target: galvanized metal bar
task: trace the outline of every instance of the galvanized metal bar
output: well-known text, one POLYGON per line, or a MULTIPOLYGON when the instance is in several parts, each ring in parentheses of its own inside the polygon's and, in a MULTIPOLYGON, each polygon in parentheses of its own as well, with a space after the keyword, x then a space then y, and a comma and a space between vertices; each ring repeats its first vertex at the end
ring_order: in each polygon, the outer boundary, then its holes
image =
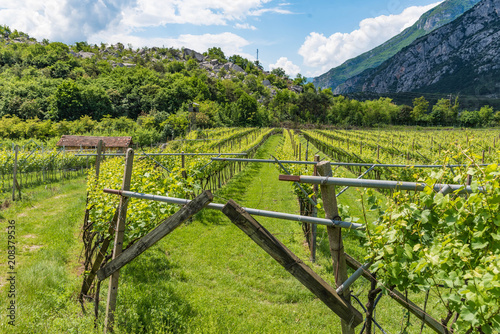
MULTIPOLYGON (((271 159, 253 159, 233 158, 212 158, 212 160, 219 161, 230 161, 239 162, 237 161, 244 162, 248 162, 267 163, 276 163, 276 161, 271 159)), ((298 161, 280 160, 281 163, 300 164, 308 164, 313 165, 317 164, 317 162, 311 161, 298 161)))
MULTIPOLYGON (((332 166, 344 166, 365 167, 369 167, 373 166, 378 167, 383 167, 406 168, 432 168, 455 167, 468 167, 468 165, 412 165, 390 164, 383 164, 361 163, 333 162, 330 162, 332 166)), ((235 158, 212 158, 213 160, 220 161, 237 161, 246 162, 269 163, 276 163, 276 161, 269 159, 257 159, 235 158)), ((300 161, 280 160, 281 163, 298 164, 317 164, 317 162, 311 161, 300 161)), ((486 166, 489 164, 480 164, 477 166, 486 166)))
MULTIPOLYGON (((431 186, 424 183, 380 180, 367 180, 347 178, 324 177, 312 176, 300 176, 280 175, 279 180, 284 181, 288 181, 312 184, 328 184, 342 186, 348 186, 368 188, 391 189, 415 191, 423 191, 425 187, 430 186, 434 191, 438 192, 446 186, 450 187, 452 191, 458 191, 459 194, 472 193, 472 188, 468 186, 453 184, 445 185, 447 184, 435 184, 431 186)), ((483 187, 479 187, 479 193, 484 191, 483 187)))
MULTIPOLYGON (((216 156, 220 155, 225 156, 245 156, 248 154, 246 153, 183 153, 185 154, 179 153, 148 153, 148 155, 153 156, 182 156, 180 155, 189 156, 216 156)), ((106 154, 101 155, 103 156, 125 156, 125 154, 123 153, 108 153, 106 154)), ((77 154, 74 156, 96 156, 96 154, 77 154)), ((145 153, 141 153, 142 156, 145 153)))
MULTIPOLYGON (((282 219, 286 220, 331 226, 337 226, 350 229, 363 230, 365 229, 364 225, 360 224, 335 220, 291 214, 271 211, 248 208, 242 208, 250 214, 264 217, 282 219)), ((156 201, 179 205, 185 205, 190 202, 190 200, 178 198, 163 196, 126 191, 110 189, 102 189, 106 193, 120 195, 126 197, 136 198, 156 201)), ((208 203, 207 208, 213 209, 221 211, 225 204, 212 203, 208 203)))
POLYGON ((349 289, 349 288, 357 279, 361 277, 364 272, 368 270, 372 263, 373 262, 368 262, 363 265, 359 268, 343 283, 339 286, 336 290, 339 295, 343 294, 344 290, 349 289))
MULTIPOLYGON (((365 175, 376 167, 376 165, 374 165, 371 167, 359 176, 356 178, 359 179, 363 178, 364 175, 365 177, 365 175)), ((338 197, 348 189, 349 189, 349 186, 347 186, 341 190, 336 196, 337 197, 338 197)))

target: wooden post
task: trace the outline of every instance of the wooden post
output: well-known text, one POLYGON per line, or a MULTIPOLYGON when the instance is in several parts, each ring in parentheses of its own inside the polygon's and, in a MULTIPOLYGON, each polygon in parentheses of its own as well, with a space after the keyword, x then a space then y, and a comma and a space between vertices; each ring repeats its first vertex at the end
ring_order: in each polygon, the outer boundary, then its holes
POLYGON ((299 143, 299 152, 298 161, 301 161, 301 143, 299 143))
POLYGON ((100 165, 103 152, 105 148, 104 142, 101 140, 100 139, 97 148, 97 153, 95 166, 96 176, 97 180, 99 177, 100 169, 100 165))
MULTIPOLYGON (((105 333, 108 331, 113 333, 114 319, 114 314, 116 307, 116 302, 118 291, 119 270, 110 277, 106 310, 105 329, 105 333)), ((113 254, 113 260, 122 252, 126 217, 128 201, 126 197, 121 197, 119 205, 119 215, 117 220, 113 254)), ((125 167, 122 186, 122 190, 130 190, 131 177, 132 173, 134 152, 129 148, 126 153, 125 167)))
POLYGON ((306 148, 305 157, 305 161, 309 160, 308 159, 308 147, 309 141, 307 141, 306 148))
POLYGON ((180 225, 202 209, 213 200, 213 196, 210 191, 206 190, 174 214, 162 222, 154 229, 135 243, 124 252, 107 264, 97 272, 98 280, 102 280, 111 275, 130 262, 171 232, 180 225))
POLYGON ((230 200, 224 207, 222 211, 225 215, 229 217, 234 224, 244 232, 257 244, 314 294, 345 322, 354 328, 362 322, 363 318, 359 312, 336 293, 335 289, 330 286, 318 275, 306 265, 294 254, 234 201, 230 200))
POLYGON ((15 201, 15 196, 17 184, 17 166, 18 154, 19 148, 17 144, 14 148, 14 157, 13 176, 12 197, 12 201, 15 201))
POLYGON ((181 154, 181 166, 182 170, 181 175, 182 173, 182 178, 186 179, 187 178, 187 174, 185 170, 185 160, 184 151, 182 151, 181 154))
MULTIPOLYGON (((347 280, 347 269, 341 232, 341 227, 327 226, 328 236, 333 265, 336 287, 338 287, 347 280)), ((338 214, 337 202, 334 185, 320 185, 325 213, 325 217, 329 219, 336 219, 341 220, 338 214)), ((317 170, 320 175, 331 177, 332 173, 331 165, 329 161, 324 161, 317 164, 317 170)), ((354 334, 354 330, 349 324, 342 320, 342 334, 354 334)), ((343 292, 343 296, 346 302, 350 304, 350 292, 348 288, 343 292)))
MULTIPOLYGON (((317 237, 317 225, 315 224, 310 224, 312 225, 310 229, 311 233, 310 249, 311 255, 310 260, 314 263, 316 259, 317 237)), ((314 202, 317 202, 318 185, 313 185, 314 194, 313 198, 312 198, 314 202)), ((317 217, 317 207, 313 207, 312 217, 317 217)), ((320 156, 315 154, 314 159, 315 163, 320 161, 320 156)), ((317 168, 315 164, 313 174, 314 176, 318 176, 317 168)))

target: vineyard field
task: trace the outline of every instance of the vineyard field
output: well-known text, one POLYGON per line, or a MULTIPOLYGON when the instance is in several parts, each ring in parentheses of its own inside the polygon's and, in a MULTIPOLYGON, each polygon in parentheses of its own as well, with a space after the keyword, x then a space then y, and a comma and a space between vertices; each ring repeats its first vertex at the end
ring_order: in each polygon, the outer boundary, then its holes
MULTIPOLYGON (((311 184, 278 181, 279 174, 314 175, 314 164, 279 164, 210 159, 231 157, 259 159, 331 161, 334 177, 413 182, 429 185, 422 192, 336 187, 339 216, 343 221, 363 224, 364 231, 342 229, 345 252, 362 263, 372 262, 369 271, 377 275, 378 300, 375 319, 387 333, 435 333, 429 326, 422 326, 422 321, 389 296, 389 290, 395 289, 438 322, 450 315, 446 325, 457 333, 475 332, 494 333, 500 331, 500 207, 500 133, 499 129, 477 130, 307 130, 260 128, 219 128, 189 132, 188 136, 157 147, 135 147, 130 191, 140 193, 192 199, 206 189, 214 193, 214 202, 224 204, 231 198, 244 207, 301 215, 325 216, 322 192, 311 184), (470 185, 472 194, 432 192, 432 184, 470 185)), ((117 333, 341 333, 340 321, 337 316, 219 212, 204 209, 121 270, 119 285, 115 328, 117 333)), ((101 251, 105 255, 96 265, 102 268, 110 260, 114 242, 114 231, 110 226, 121 198, 101 190, 121 188, 124 166, 123 156, 104 156, 97 175, 94 155, 81 156, 82 152, 34 151, 21 151, 18 160, 26 194, 21 201, 3 203, 0 213, 0 223, 16 222, 17 331, 54 333, 67 332, 103 333, 108 281, 99 282, 90 276, 101 251), (79 298, 84 280, 90 277, 90 284, 81 306, 79 298), (44 179, 44 170, 53 170, 52 179, 44 179)), ((315 262, 311 262, 311 225, 273 218, 255 217, 270 232, 329 284, 335 285, 327 227, 320 225, 316 228, 317 244, 315 262)), ((131 246, 179 208, 175 205, 133 198, 128 201, 124 249, 131 246)), ((364 316, 369 294, 373 289, 368 280, 360 278, 351 287, 352 303, 364 316)), ((2 180, 5 174, 5 192, 11 187, 12 150, 0 151, 2 180)), ((0 252, 7 254, 7 236, 5 232, 0 237, 0 252)), ((0 321, 0 332, 14 333, 3 316, 0 321)), ((10 301, 6 290, 2 288, 2 303, 10 301)), ((7 275, 2 275, 0 284, 8 287, 7 275)))

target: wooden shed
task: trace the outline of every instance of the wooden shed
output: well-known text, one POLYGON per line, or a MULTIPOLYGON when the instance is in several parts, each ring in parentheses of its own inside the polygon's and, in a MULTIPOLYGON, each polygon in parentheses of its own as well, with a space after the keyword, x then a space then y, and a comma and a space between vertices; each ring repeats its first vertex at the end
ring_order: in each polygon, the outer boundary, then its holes
POLYGON ((103 141, 107 150, 122 152, 133 144, 131 136, 117 137, 95 136, 81 136, 63 135, 57 144, 57 146, 64 147, 69 150, 92 149, 96 148, 100 140, 104 140, 103 141))

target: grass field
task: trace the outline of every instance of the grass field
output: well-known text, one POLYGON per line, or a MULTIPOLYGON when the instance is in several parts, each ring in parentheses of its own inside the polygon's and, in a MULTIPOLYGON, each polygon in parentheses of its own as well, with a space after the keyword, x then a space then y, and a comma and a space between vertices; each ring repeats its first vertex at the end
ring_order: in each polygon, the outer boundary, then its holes
MULTIPOLYGON (((204 210, 188 223, 183 225, 121 270, 117 314, 117 333, 341 333, 339 318, 233 224, 221 212, 204 210)), ((85 179, 79 178, 69 182, 37 187, 25 195, 23 201, 12 203, 0 211, 0 223, 3 231, 0 235, 2 301, 0 321, 0 333, 79 333, 102 332, 105 303, 107 292, 107 280, 103 282, 100 297, 99 318, 95 330, 93 303, 86 303, 84 312, 77 300, 82 278, 80 229, 82 224, 85 205, 85 179), (6 314, 7 303, 12 299, 7 297, 7 225, 14 219, 16 228, 16 327, 9 326, 6 314)), ((272 164, 251 164, 215 195, 215 201, 221 204, 232 198, 242 206, 298 214, 298 203, 289 183, 278 181, 279 171, 272 164)), ((326 232, 322 226, 318 227, 318 261, 311 264, 300 223, 258 217, 257 220, 330 284, 334 282, 326 232)), ((377 310, 377 319, 388 333, 398 333, 407 321, 406 311, 384 295, 377 310)), ((340 203, 349 205, 352 214, 361 217, 360 190, 350 188, 340 199, 340 203)), ((261 148, 255 158, 268 158, 280 143, 282 137, 276 134, 261 148)), ((365 253, 358 241, 346 237, 344 241, 347 252, 361 260, 365 253)), ((361 279, 352 288, 365 304, 370 284, 361 279)), ((419 333, 421 322, 412 316, 407 333, 419 333)), ((442 310, 435 310, 435 297, 431 294, 428 306, 432 314, 442 314, 442 310)), ((424 295, 408 295, 417 305, 423 305, 424 295)), ((430 329, 424 329, 423 333, 431 333, 430 329)))

